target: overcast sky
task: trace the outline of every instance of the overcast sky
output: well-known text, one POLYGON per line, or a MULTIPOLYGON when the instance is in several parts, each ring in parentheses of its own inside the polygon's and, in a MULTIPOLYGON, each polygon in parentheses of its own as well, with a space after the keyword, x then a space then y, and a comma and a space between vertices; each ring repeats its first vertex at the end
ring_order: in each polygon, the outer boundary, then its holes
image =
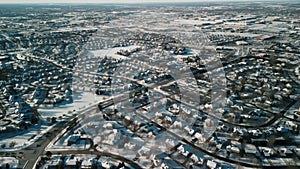
POLYGON ((0 0, 0 3, 141 3, 146 2, 144 3, 155 2, 204 2, 223 1, 246 1, 244 0, 0 0))

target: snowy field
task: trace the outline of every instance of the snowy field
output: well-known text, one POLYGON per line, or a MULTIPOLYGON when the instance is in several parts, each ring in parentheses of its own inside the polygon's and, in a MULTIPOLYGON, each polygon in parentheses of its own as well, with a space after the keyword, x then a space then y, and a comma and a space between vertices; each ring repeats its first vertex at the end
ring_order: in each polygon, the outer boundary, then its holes
POLYGON ((99 96, 94 94, 90 92, 74 92, 73 97, 73 103, 62 105, 61 105, 57 107, 50 108, 46 108, 44 107, 39 109, 40 115, 45 119, 48 117, 71 116, 72 115, 71 112, 78 111, 81 109, 88 107, 90 105, 100 101, 103 99, 103 96, 99 96))
POLYGON ((105 49, 99 50, 93 50, 89 51, 95 56, 93 57, 103 57, 103 59, 106 55, 108 58, 121 59, 126 59, 126 57, 121 55, 117 54, 118 51, 125 50, 123 51, 127 50, 130 51, 136 49, 136 48, 140 48, 140 46, 129 46, 125 47, 118 47, 105 49))

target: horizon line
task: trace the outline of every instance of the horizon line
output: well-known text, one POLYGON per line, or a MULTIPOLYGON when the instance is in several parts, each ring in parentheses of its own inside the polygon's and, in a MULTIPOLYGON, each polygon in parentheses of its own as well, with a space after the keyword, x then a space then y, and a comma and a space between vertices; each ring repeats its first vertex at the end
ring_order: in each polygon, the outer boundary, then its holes
POLYGON ((243 2, 273 2, 275 1, 276 3, 280 2, 284 3, 289 2, 298 2, 298 0, 287 0, 284 2, 283 2, 280 0, 208 0, 210 1, 205 0, 201 0, 199 1, 172 1, 174 2, 168 1, 157 1, 135 2, 130 1, 124 2, 125 1, 106 2, 93 2, 89 1, 85 2, 45 2, 34 2, 30 1, 20 2, 0 2, 0 4, 14 5, 33 4, 47 4, 51 5, 60 4, 177 4, 196 3, 220 3, 243 2))

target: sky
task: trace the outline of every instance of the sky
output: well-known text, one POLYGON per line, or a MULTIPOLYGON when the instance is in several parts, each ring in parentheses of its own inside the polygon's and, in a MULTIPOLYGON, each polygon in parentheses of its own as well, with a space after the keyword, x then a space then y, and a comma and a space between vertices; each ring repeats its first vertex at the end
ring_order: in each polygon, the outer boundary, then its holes
POLYGON ((0 0, 0 3, 142 3, 161 2, 200 2, 205 2, 222 1, 246 1, 244 0, 25 0, 0 0))

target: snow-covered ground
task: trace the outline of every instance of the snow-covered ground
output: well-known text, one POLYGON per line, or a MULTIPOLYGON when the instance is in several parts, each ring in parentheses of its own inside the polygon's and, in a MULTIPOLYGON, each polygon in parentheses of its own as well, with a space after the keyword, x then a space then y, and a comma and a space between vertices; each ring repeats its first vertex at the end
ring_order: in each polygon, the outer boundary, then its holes
POLYGON ((2 169, 6 168, 7 163, 9 165, 9 169, 14 169, 18 167, 18 164, 19 162, 16 158, 12 157, 0 157, 0 168, 4 168, 2 169))
MULTIPOLYGON (((97 96, 90 92, 81 92, 75 93, 74 91, 73 99, 73 103, 69 104, 62 105, 57 107, 49 108, 39 108, 38 110, 42 118, 46 120, 49 116, 51 118, 56 116, 59 121, 58 117, 62 115, 62 118, 67 118, 73 114, 67 112, 71 112, 74 113, 74 109, 76 113, 77 112, 93 104, 102 100, 104 98, 101 96, 97 96)), ((36 125, 25 131, 18 133, 14 136, 6 138, 1 138, 0 141, 0 145, 4 145, 5 143, 6 147, 4 149, 0 146, 0 150, 3 151, 12 151, 14 150, 23 148, 31 144, 37 139, 50 130, 53 126, 52 124, 51 126, 45 125, 36 125), (15 143, 14 147, 10 148, 9 145, 12 141, 13 142, 15 143)))
POLYGON ((15 136, 13 136, 5 138, 1 138, 0 143, 1 147, 0 148, 1 151, 13 151, 19 149, 21 149, 31 144, 36 140, 42 135, 47 132, 51 129, 51 126, 41 125, 35 125, 28 129, 28 130, 17 133, 15 133, 15 136), (10 147, 10 143, 11 144, 14 143, 14 147, 10 147), (3 147, 2 149, 2 145, 5 145, 4 149, 3 147))
POLYGON ((140 46, 128 46, 126 47, 118 47, 105 49, 99 50, 93 50, 89 51, 95 56, 93 57, 102 57, 104 58, 106 56, 110 58, 121 59, 126 59, 126 57, 118 54, 116 53, 121 50, 126 50, 130 51, 136 49, 136 48, 140 48, 140 46))
POLYGON ((74 92, 73 95, 73 103, 62 105, 61 105, 57 107, 50 108, 46 108, 44 107, 39 109, 39 112, 41 116, 45 119, 48 117, 54 117, 64 116, 69 116, 75 111, 73 110, 77 111, 84 108, 88 107, 90 105, 100 101, 103 99, 103 96, 99 96, 94 94, 90 92, 74 92))

